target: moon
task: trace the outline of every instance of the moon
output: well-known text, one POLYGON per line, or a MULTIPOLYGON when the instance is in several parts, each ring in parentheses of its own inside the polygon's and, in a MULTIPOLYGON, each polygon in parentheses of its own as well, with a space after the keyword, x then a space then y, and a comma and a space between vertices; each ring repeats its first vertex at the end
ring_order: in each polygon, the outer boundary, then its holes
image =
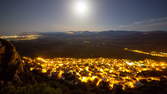
POLYGON ((74 12, 79 16, 84 16, 88 15, 89 10, 89 6, 87 2, 85 1, 87 0, 79 0, 75 2, 74 8, 74 12))

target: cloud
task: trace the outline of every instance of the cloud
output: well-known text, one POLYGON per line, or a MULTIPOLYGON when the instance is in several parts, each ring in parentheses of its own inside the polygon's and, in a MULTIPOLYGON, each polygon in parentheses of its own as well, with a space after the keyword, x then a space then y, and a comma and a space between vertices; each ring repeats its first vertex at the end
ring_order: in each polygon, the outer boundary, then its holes
POLYGON ((49 27, 53 32, 54 30, 61 31, 103 31, 108 30, 112 28, 113 30, 112 26, 108 26, 98 25, 80 25, 82 26, 78 25, 51 25, 53 26, 49 27))
POLYGON ((139 21, 133 23, 137 25, 144 24, 150 24, 160 22, 167 21, 167 17, 161 17, 163 18, 151 19, 143 21, 139 21))
POLYGON ((167 26, 166 28, 167 24, 167 17, 163 17, 161 18, 152 19, 141 21, 137 21, 131 24, 127 25, 120 25, 118 28, 122 30, 139 30, 143 31, 154 30, 167 30, 167 26))

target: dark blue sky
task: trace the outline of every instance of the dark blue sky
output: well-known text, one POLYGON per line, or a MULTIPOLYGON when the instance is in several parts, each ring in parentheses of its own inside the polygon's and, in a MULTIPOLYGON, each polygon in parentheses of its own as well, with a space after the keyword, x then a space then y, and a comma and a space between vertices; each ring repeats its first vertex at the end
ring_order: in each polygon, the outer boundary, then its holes
POLYGON ((72 31, 70 30, 79 31, 89 30, 91 31, 114 30, 136 30, 140 31, 155 30, 167 30, 167 0, 0 0, 0 32, 34 32, 63 31, 72 31), (79 7, 75 7, 77 2, 81 2, 80 1, 84 2, 87 9, 89 11, 82 14, 77 14, 78 11, 74 9, 79 7))

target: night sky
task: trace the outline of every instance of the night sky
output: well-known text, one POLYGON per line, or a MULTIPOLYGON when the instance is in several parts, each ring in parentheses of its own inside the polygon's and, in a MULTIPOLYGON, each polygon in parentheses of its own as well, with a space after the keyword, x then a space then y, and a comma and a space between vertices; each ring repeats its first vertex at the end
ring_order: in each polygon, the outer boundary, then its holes
POLYGON ((41 32, 72 31, 88 31, 86 30, 92 31, 115 30, 119 30, 142 31, 163 30, 167 30, 167 0, 0 0, 0 32, 6 32, 10 33, 17 32, 41 32))

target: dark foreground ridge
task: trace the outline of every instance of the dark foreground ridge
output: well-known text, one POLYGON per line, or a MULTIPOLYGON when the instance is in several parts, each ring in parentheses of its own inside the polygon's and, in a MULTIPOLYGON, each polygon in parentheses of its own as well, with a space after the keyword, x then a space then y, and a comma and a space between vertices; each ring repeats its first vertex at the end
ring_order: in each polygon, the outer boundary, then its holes
POLYGON ((37 65, 32 65, 20 57, 15 48, 11 43, 5 40, 0 39, 0 94, 50 94, 166 94, 167 92, 167 79, 162 79, 159 81, 144 81, 146 80, 140 81, 145 84, 139 87, 131 89, 122 90, 122 86, 120 85, 114 85, 114 88, 111 90, 106 82, 102 82, 99 87, 96 86, 91 83, 84 83, 77 81, 79 83, 75 83, 74 79, 75 80, 78 80, 71 74, 64 74, 64 78, 63 79, 55 78, 46 75, 42 73, 38 70, 31 71, 30 67, 32 66, 36 66, 37 65))

